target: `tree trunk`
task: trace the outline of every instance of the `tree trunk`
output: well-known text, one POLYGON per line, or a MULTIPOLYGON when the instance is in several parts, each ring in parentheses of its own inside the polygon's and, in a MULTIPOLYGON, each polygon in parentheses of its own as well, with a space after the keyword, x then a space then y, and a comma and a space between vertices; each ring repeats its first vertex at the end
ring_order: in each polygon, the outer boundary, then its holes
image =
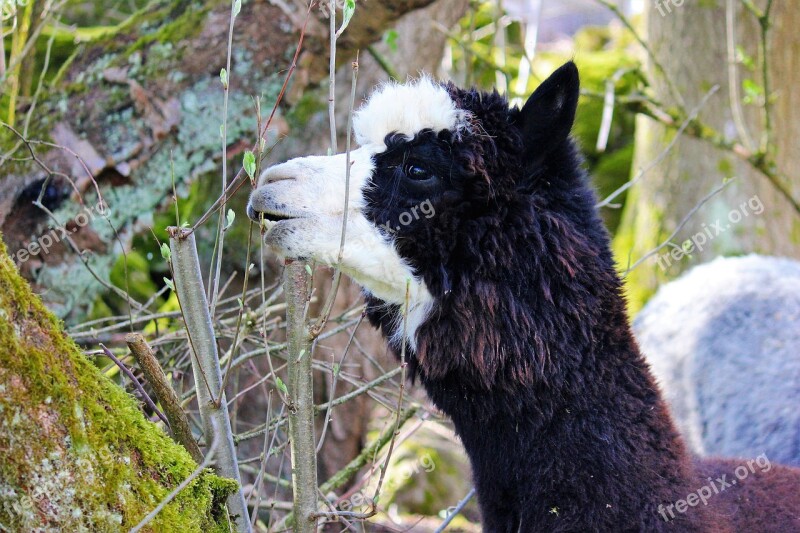
MULTIPOLYGON (((716 149, 708 143, 685 135, 679 138, 672 150, 631 189, 614 247, 624 269, 666 240, 697 203, 728 178, 737 178, 696 212, 671 241, 678 247, 692 243, 688 256, 671 245, 637 267, 628 277, 632 308, 637 309, 666 277, 673 277, 693 265, 720 255, 734 255, 752 252, 797 257, 800 238, 800 217, 767 179, 734 154, 716 149)), ((754 70, 738 64, 733 96, 729 81, 725 2, 708 3, 686 2, 679 7, 668 1, 645 3, 648 42, 666 74, 683 97, 687 112, 698 107, 714 85, 721 87, 699 110, 699 119, 731 140, 738 137, 734 105, 741 109, 742 120, 756 151, 765 131, 762 107, 742 103, 744 83, 763 86, 758 48, 761 33, 755 17, 734 0, 735 44, 754 60, 754 70)), ((795 199, 800 197, 800 182, 796 169, 800 168, 800 154, 795 147, 800 125, 800 97, 794 89, 800 81, 800 45, 793 30, 800 21, 800 13, 790 0, 776 0, 773 7, 767 60, 774 99, 772 112, 774 141, 770 147, 779 171, 793 179, 788 185, 795 199)), ((666 128, 643 115, 638 119, 633 174, 657 159, 675 135, 675 130, 666 128)), ((668 107, 677 105, 665 82, 651 62, 647 66, 657 99, 668 107)))
MULTIPOLYGON (((164 432, 146 420, 133 399, 98 371, 64 333, 57 319, 48 311, 19 274, 0 241, 0 369, 0 522, 5 530, 112 531, 134 527, 198 467, 185 449, 171 441, 164 432)), ((207 470, 200 474, 149 523, 154 530, 195 531, 228 530, 224 507, 225 499, 236 483, 217 477, 207 470)))

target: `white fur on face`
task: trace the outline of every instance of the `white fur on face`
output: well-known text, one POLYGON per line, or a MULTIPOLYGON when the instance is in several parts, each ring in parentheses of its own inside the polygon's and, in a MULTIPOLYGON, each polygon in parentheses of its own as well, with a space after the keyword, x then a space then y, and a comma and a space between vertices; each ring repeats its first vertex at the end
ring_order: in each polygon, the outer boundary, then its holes
POLYGON ((423 129, 431 129, 437 132, 446 129, 457 132, 467 127, 468 123, 469 113, 456 107, 445 88, 425 76, 418 80, 404 84, 389 82, 380 86, 370 97, 367 103, 355 114, 353 124, 357 142, 362 146, 370 144, 383 145, 386 135, 395 132, 411 137, 423 129))
POLYGON ((396 341, 402 339, 404 330, 412 349, 416 348, 416 329, 424 321, 433 300, 423 281, 415 277, 411 268, 397 252, 391 241, 363 216, 365 201, 363 192, 369 185, 374 166, 372 156, 377 149, 373 144, 351 151, 350 186, 346 187, 346 154, 297 158, 269 168, 260 176, 259 185, 250 197, 250 208, 258 212, 295 218, 275 222, 265 221, 268 231, 264 240, 278 256, 311 259, 329 266, 339 265, 342 271, 380 299, 392 304, 405 305, 408 284, 409 306, 407 325, 397 324, 396 341), (345 239, 339 264, 339 259, 346 189, 349 193, 345 239))
POLYGON ((387 83, 378 88, 363 107, 355 114, 353 124, 356 140, 362 147, 350 153, 351 166, 349 190, 346 185, 346 155, 301 157, 269 168, 261 176, 258 187, 251 195, 249 207, 257 212, 293 218, 276 222, 267 222, 266 242, 278 256, 312 259, 330 266, 336 266, 377 297, 389 303, 404 306, 408 285, 409 307, 405 326, 401 316, 391 339, 399 344, 403 336, 416 351, 416 331, 427 318, 433 306, 433 298, 422 280, 415 277, 411 267, 397 252, 389 236, 385 235, 362 214, 365 206, 364 191, 370 186, 374 165, 372 156, 385 150, 385 137, 391 133, 399 133, 410 138, 423 129, 461 131, 469 126, 469 113, 456 107, 445 88, 426 77, 406 84, 387 83), (345 242, 339 259, 346 189, 349 197, 345 242))

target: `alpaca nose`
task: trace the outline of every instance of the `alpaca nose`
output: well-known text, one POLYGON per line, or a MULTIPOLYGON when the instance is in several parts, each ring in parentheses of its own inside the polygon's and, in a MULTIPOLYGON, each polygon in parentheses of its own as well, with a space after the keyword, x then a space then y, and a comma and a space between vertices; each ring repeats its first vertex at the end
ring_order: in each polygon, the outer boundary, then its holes
POLYGON ((249 218, 254 221, 259 222, 259 214, 260 213, 255 210, 250 202, 248 202, 248 204, 246 208, 246 213, 249 218))

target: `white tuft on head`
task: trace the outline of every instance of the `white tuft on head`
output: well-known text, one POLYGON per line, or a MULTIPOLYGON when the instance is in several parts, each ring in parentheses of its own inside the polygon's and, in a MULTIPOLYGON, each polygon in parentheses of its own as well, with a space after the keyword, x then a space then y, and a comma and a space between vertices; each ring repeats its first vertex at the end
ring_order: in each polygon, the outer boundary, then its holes
POLYGON ((417 80, 403 84, 391 82, 379 86, 362 108, 355 113, 353 124, 356 140, 360 145, 375 144, 383 144, 386 135, 395 132, 411 137, 423 129, 431 129, 437 132, 446 129, 457 132, 465 128, 468 123, 468 112, 457 107, 445 88, 428 77, 424 76, 417 80))

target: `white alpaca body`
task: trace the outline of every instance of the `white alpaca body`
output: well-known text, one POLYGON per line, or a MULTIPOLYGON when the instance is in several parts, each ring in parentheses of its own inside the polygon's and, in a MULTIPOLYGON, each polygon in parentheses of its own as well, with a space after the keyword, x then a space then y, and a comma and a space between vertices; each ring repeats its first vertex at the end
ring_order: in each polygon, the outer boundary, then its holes
POLYGON ((722 258, 695 268, 681 278, 662 287, 636 318, 633 325, 637 339, 668 401, 681 431, 697 454, 748 457, 765 453, 771 461, 800 465, 800 263, 791 260, 751 255, 746 257, 722 258))

